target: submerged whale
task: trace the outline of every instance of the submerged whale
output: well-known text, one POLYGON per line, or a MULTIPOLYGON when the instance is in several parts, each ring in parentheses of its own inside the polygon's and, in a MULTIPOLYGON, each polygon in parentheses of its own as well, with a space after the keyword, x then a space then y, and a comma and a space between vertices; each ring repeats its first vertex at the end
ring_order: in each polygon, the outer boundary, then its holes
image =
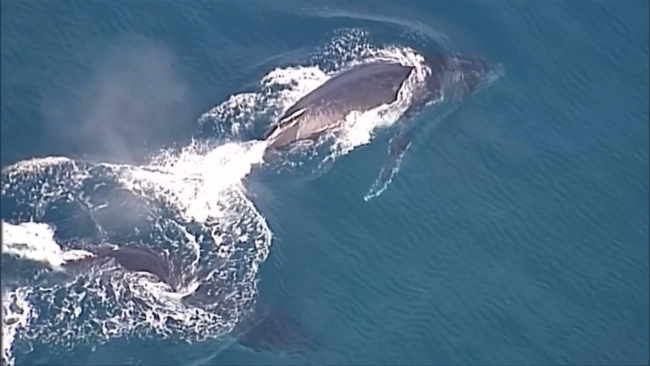
MULTIPOLYGON (((292 317, 267 301, 265 304, 258 304, 253 312, 240 321, 234 329, 232 334, 240 345, 255 351, 264 351, 288 353, 299 353, 314 349, 314 343, 292 317)), ((146 273, 167 284, 176 292, 180 282, 174 272, 173 261, 165 255, 145 246, 126 245, 120 246, 109 244, 104 244, 91 249, 92 257, 87 257, 71 261, 64 264, 63 268, 73 271, 83 270, 94 263, 112 260, 124 270, 136 272, 146 273)), ((186 295, 181 299, 189 305, 195 304, 211 299, 205 297, 200 288, 193 293, 186 295)))
MULTIPOLYGON (((279 119, 264 135, 268 149, 277 149, 289 146, 298 141, 315 139, 325 132, 337 128, 351 111, 365 112, 386 104, 390 104, 396 101, 400 90, 415 68, 394 62, 384 61, 376 61, 355 66, 339 73, 303 97, 285 111, 279 119)), ((425 85, 415 92, 411 106, 403 118, 419 110, 429 102, 443 96, 458 99, 473 93, 480 85, 484 77, 491 69, 487 61, 479 57, 459 54, 435 55, 424 58, 430 71, 425 80, 425 85)), ((406 144, 401 140, 396 147, 406 144)))

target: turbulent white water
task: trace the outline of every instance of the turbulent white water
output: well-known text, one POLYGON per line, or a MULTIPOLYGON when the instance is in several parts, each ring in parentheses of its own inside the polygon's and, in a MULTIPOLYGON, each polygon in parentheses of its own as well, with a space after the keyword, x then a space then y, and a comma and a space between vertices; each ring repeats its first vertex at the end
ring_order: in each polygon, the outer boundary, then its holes
POLYGON ((370 142, 377 128, 391 126, 408 107, 413 91, 428 71, 419 55, 409 48, 392 47, 378 48, 371 46, 362 32, 352 31, 341 35, 323 47, 311 62, 330 66, 291 66, 271 70, 260 82, 259 91, 234 95, 201 116, 199 123, 213 126, 220 140, 198 140, 181 150, 162 152, 143 165, 92 163, 57 157, 27 160, 6 168, 2 173, 3 203, 15 208, 9 217, 3 217, 3 264, 34 263, 15 274, 3 269, 3 364, 14 363, 13 347, 22 342, 28 348, 31 340, 53 343, 63 347, 100 343, 114 337, 133 335, 172 336, 190 341, 219 337, 230 332, 240 319, 254 308, 257 291, 256 278, 259 266, 268 256, 273 234, 246 192, 246 178, 254 167, 264 164, 265 141, 240 142, 246 131, 252 131, 262 120, 266 124, 299 98, 325 81, 335 72, 358 63, 381 59, 395 61, 417 67, 401 91, 397 102, 366 113, 349 115, 343 131, 318 159, 323 163, 332 161, 359 146, 370 142), (165 285, 149 281, 148 276, 120 271, 99 270, 65 275, 60 268, 67 261, 91 254, 86 249, 103 242, 121 244, 134 242, 158 248, 181 261, 181 294, 202 291, 204 301, 198 306, 185 305, 177 301, 178 295, 165 285))
MULTIPOLYGON (((265 143, 225 144, 203 155, 191 148, 144 167, 102 164, 85 164, 62 158, 48 158, 16 164, 3 173, 3 195, 17 197, 15 203, 22 208, 25 222, 14 224, 3 222, 3 254, 44 264, 32 277, 34 281, 25 281, 3 295, 3 334, 33 338, 67 347, 83 342, 92 343, 138 332, 180 336, 188 340, 217 337, 229 332, 243 315, 252 308, 256 291, 255 277, 259 264, 267 257, 271 241, 271 232, 251 201, 246 198, 242 180, 261 156, 265 143), (54 281, 43 281, 48 268, 56 270, 65 262, 83 255, 92 255, 83 249, 105 241, 119 244, 121 237, 129 241, 143 241, 172 253, 183 261, 181 294, 196 290, 198 282, 215 291, 204 295, 216 301, 189 308, 174 299, 176 294, 166 285, 149 281, 146 276, 122 271, 110 272, 84 273, 54 281), (63 228, 72 231, 76 228, 89 233, 62 239, 55 231, 63 228), (50 221, 51 215, 61 216, 50 221)), ((11 358, 7 347, 4 351, 6 359, 11 358)))

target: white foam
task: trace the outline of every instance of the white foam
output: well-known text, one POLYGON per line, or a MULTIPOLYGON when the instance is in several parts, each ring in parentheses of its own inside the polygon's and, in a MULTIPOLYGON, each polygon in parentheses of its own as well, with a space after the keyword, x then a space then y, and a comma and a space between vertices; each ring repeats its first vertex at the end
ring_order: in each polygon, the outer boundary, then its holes
MULTIPOLYGON (((261 161, 266 143, 255 141, 246 143, 229 143, 213 148, 196 143, 177 153, 168 152, 157 157, 152 163, 142 167, 114 164, 77 164, 68 159, 36 159, 9 167, 2 174, 8 178, 3 188, 3 195, 25 195, 24 199, 31 202, 33 197, 39 197, 33 204, 37 220, 51 202, 64 198, 82 203, 92 212, 105 207, 106 203, 93 208, 89 192, 83 192, 84 179, 97 179, 96 173, 119 184, 125 189, 151 201, 163 202, 174 207, 181 216, 180 220, 164 219, 165 227, 176 227, 180 237, 195 256, 191 266, 223 271, 210 276, 219 281, 228 280, 223 285, 224 291, 237 295, 211 307, 224 306, 224 311, 214 311, 210 308, 188 308, 177 300, 196 291, 199 286, 196 279, 184 284, 177 294, 166 285, 153 280, 145 274, 117 272, 99 278, 84 272, 85 279, 38 288, 28 284, 12 291, 25 294, 24 300, 50 309, 46 317, 36 317, 22 334, 46 342, 53 342, 70 348, 77 342, 102 341, 112 337, 128 334, 143 328, 161 334, 180 332, 189 340, 216 337, 229 332, 239 319, 253 306, 256 289, 255 277, 260 262, 267 257, 272 236, 263 218, 246 197, 243 180, 255 164, 261 161), (200 240, 183 227, 183 222, 199 223, 211 240, 200 240), (92 313, 93 322, 78 326, 78 319, 92 313), (217 256, 227 264, 220 267, 214 266, 217 256), (78 293, 78 281, 82 281, 86 292, 78 293), (134 296, 140 300, 133 303, 134 296)), ((28 222, 19 224, 3 223, 3 253, 59 267, 67 260, 73 260, 92 254, 82 249, 64 249, 56 242, 53 227, 44 223, 28 222)), ((10 349, 5 348, 6 360, 12 360, 10 349)))
POLYGON ((159 156, 152 164, 142 168, 129 169, 128 174, 120 178, 121 183, 130 190, 140 192, 150 191, 171 201, 180 208, 187 219, 203 222, 212 217, 222 216, 221 208, 217 204, 228 195, 230 190, 243 190, 242 181, 250 172, 253 166, 262 162, 263 154, 267 143, 259 140, 245 143, 230 142, 217 147, 213 150, 206 152, 205 147, 195 143, 184 149, 178 154, 169 153, 159 156))
POLYGON ((13 365, 15 360, 12 350, 16 337, 20 331, 28 328, 30 321, 36 314, 35 309, 33 309, 27 300, 28 289, 21 288, 16 290, 3 290, 2 297, 2 365, 13 365))
POLYGON ((54 230, 49 224, 30 222, 26 222, 19 225, 15 225, 2 221, 2 253, 34 261, 41 262, 48 265, 53 268, 58 267, 65 262, 63 252, 54 239, 54 230))

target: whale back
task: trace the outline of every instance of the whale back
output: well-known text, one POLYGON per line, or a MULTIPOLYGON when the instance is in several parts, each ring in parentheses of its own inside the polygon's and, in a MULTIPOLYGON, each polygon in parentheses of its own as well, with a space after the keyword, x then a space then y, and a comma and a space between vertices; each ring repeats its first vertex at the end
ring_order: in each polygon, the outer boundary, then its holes
POLYGON ((356 108, 355 110, 365 111, 395 101, 399 90, 402 84, 408 77, 413 67, 390 62, 374 62, 355 66, 336 75, 302 98, 286 111, 280 121, 302 109, 309 108, 315 109, 329 106, 334 107, 342 107, 347 109, 356 108))
POLYGON ((264 137, 272 141, 271 146, 280 146, 289 144, 298 140, 309 138, 337 125, 352 111, 365 112, 385 104, 393 103, 397 98, 399 90, 414 68, 391 62, 373 62, 353 67, 336 75, 306 95, 289 108, 272 128, 268 130, 264 137))
POLYGON ((169 283, 171 269, 169 263, 163 256, 143 247, 123 246, 109 253, 109 256, 113 257, 117 263, 129 271, 140 272, 146 272, 154 275, 164 282, 169 283))

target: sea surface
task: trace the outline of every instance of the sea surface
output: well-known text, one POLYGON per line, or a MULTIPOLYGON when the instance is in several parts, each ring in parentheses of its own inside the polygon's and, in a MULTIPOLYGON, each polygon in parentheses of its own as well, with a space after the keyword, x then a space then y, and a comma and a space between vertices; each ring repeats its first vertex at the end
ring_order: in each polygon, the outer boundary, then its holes
POLYGON ((298 365, 453 365, 649 365, 649 1, 249 1, 1 0, 1 100, 3 365, 298 365), (422 55, 453 52, 476 55, 499 65, 501 72, 489 85, 444 114, 436 104, 415 115, 418 132, 385 190, 368 195, 386 159, 388 141, 400 118, 372 113, 352 118, 351 129, 332 146, 264 157, 261 136, 285 108, 338 71, 358 62, 385 58, 420 66, 422 55), (178 291, 138 274, 100 269, 68 273, 63 267, 101 243, 146 245, 175 259, 182 286, 178 291), (181 291, 202 293, 196 306, 181 306, 175 297, 181 291), (244 336, 276 342, 257 351, 243 343, 244 336))

